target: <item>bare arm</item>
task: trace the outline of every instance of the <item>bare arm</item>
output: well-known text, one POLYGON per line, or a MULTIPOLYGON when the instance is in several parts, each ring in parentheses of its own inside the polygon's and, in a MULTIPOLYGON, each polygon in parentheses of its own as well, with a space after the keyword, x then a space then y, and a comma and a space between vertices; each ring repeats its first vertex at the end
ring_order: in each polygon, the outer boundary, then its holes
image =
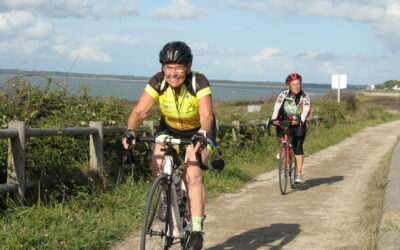
POLYGON ((202 97, 198 100, 199 105, 200 121, 201 126, 200 130, 204 130, 208 133, 210 133, 211 132, 214 120, 213 109, 212 100, 211 95, 207 95, 202 97))
MULTIPOLYGON (((152 108, 156 100, 146 92, 143 92, 142 96, 139 101, 137 105, 134 107, 128 120, 128 124, 127 129, 129 129, 136 130, 148 115, 152 108)), ((136 144, 136 140, 133 140, 131 145, 128 145, 127 138, 124 137, 122 140, 123 147, 126 149, 131 148, 136 144)))
POLYGON ((146 92, 143 92, 143 93, 139 101, 135 107, 134 107, 128 120, 128 124, 127 129, 131 129, 136 130, 147 116, 150 112, 156 100, 146 92))

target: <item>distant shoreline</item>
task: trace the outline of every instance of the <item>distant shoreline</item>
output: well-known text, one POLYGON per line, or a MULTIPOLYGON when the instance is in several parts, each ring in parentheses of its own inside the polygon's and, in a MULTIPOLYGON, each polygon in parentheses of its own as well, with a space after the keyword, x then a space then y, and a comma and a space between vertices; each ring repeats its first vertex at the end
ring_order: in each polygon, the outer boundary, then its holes
MULTIPOLYGON (((117 75, 101 75, 91 74, 75 73, 59 72, 37 71, 27 71, 0 69, 0 74, 8 75, 13 76, 22 76, 32 77, 36 76, 40 77, 63 78, 67 79, 69 78, 74 79, 93 80, 110 81, 133 82, 147 82, 151 77, 140 77, 124 75, 119 76, 117 75)), ((211 85, 218 86, 229 86, 236 87, 234 86, 249 87, 261 87, 280 88, 284 88, 284 82, 256 81, 244 81, 222 80, 214 80, 210 80, 211 85)), ((321 87, 325 88, 330 84, 322 83, 303 83, 305 87, 321 87)), ((357 89, 361 90, 366 88, 366 85, 356 85, 348 84, 348 89, 357 89)))

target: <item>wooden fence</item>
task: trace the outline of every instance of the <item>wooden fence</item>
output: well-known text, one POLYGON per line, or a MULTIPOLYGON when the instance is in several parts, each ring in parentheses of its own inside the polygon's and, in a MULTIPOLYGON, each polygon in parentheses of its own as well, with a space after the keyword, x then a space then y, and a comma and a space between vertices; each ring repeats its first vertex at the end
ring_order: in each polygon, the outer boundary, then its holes
MULTIPOLYGON (((103 121, 90 121, 89 127, 73 128, 60 128, 56 129, 52 128, 43 129, 35 128, 26 128, 24 121, 10 121, 7 129, 0 129, 0 138, 8 138, 9 142, 8 151, 7 183, 0 185, 0 193, 14 192, 20 201, 24 200, 25 189, 35 186, 36 181, 32 180, 26 180, 25 176, 26 142, 26 138, 30 137, 53 136, 65 136, 88 135, 90 140, 89 150, 90 168, 103 174, 104 168, 104 134, 109 133, 122 133, 127 129, 124 127, 109 127, 103 126, 103 121)), ((231 128, 234 142, 239 139, 238 135, 240 128, 247 126, 266 126, 268 122, 258 123, 240 124, 239 121, 233 121, 232 124, 221 124, 217 121, 216 132, 218 137, 221 128, 231 128)), ((141 128, 145 128, 150 129, 151 136, 154 136, 155 130, 153 121, 145 121, 141 128)))

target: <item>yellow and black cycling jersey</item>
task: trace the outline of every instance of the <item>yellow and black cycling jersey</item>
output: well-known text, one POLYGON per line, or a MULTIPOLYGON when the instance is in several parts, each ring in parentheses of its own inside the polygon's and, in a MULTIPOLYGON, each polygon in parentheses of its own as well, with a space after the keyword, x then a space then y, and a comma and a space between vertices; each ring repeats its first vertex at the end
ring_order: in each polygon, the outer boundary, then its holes
POLYGON ((181 85, 178 97, 175 93, 175 91, 165 80, 165 76, 163 72, 159 72, 152 77, 144 90, 159 102, 159 106, 163 116, 167 125, 173 128, 181 131, 185 131, 200 128, 200 120, 198 100, 207 95, 211 95, 211 88, 208 80, 203 74, 194 72, 189 73, 186 78, 185 82, 181 85))

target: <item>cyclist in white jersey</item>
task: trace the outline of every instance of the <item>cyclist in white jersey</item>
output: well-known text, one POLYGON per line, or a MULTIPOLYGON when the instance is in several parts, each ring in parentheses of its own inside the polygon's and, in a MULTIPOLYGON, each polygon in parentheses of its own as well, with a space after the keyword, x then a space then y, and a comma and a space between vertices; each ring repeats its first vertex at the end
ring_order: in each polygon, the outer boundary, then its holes
MULTIPOLYGON (((302 77, 296 73, 292 73, 287 76, 286 81, 286 86, 289 89, 282 90, 279 94, 275 102, 273 113, 271 119, 272 124, 276 126, 280 125, 280 121, 286 119, 291 120, 291 130, 292 144, 297 166, 297 175, 295 181, 297 183, 302 183, 302 170, 304 158, 303 144, 306 136, 307 128, 306 123, 311 111, 311 102, 309 94, 302 90, 302 77)), ((277 135, 279 143, 282 139, 282 130, 277 126, 277 135)))

